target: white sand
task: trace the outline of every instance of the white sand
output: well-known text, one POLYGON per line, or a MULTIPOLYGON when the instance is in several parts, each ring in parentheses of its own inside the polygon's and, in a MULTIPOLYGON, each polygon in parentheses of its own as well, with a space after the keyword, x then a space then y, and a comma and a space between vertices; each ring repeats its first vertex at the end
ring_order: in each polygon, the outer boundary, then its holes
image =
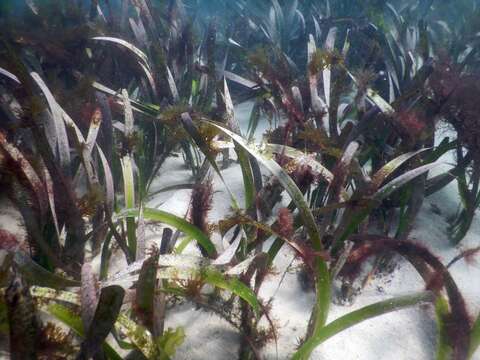
MULTIPOLYGON (((436 331, 432 305, 424 305, 398 311, 366 321, 339 334, 318 347, 312 355, 312 359, 337 360, 341 359, 354 360, 392 359, 407 360, 433 359, 435 355, 436 331)), ((271 315, 278 325, 278 359, 288 359, 294 351, 300 337, 304 336, 314 298, 313 292, 305 292, 300 286, 295 269, 287 274, 282 284, 278 287, 281 276, 292 261, 293 253, 285 246, 276 258, 275 265, 278 275, 271 276, 264 282, 259 296, 266 301, 275 293, 271 315)), ((177 353, 176 359, 237 359, 240 337, 225 320, 187 303, 170 311, 167 320, 167 327, 185 326, 186 340, 177 353)), ((455 213, 459 199, 455 182, 427 199, 416 222, 412 238, 428 247, 446 263, 461 251, 449 243, 446 229, 448 225, 446 218, 455 213), (436 204, 444 213, 438 216, 431 209, 431 204, 436 204)), ((360 307, 395 296, 404 295, 424 289, 424 283, 413 267, 401 260, 397 270, 389 276, 371 281, 355 300, 353 306, 338 306, 332 304, 329 321, 360 307)), ((471 315, 476 317, 480 311, 480 265, 469 265, 462 260, 451 267, 451 272, 466 300, 471 315)), ((229 209, 229 196, 220 180, 215 178, 214 206, 209 219, 214 223, 225 217, 229 209)), ((223 172, 230 189, 243 204, 243 185, 239 166, 235 163, 223 172)), ((172 196, 161 206, 183 216, 188 206, 188 191, 181 191, 172 196)), ((179 170, 177 177, 172 170, 180 166, 171 164, 166 166, 158 180, 159 187, 185 182, 184 171, 179 170)), ((466 238, 462 241, 461 246, 465 248, 479 246, 480 222, 477 216, 466 238)), ((277 353, 273 342, 262 351, 266 359, 277 359, 277 353)), ((237 110, 237 114, 244 114, 250 107, 244 104, 237 110)), ((263 124, 256 137, 261 138, 261 133, 269 125, 263 124)), ((240 120, 242 129, 246 130, 245 115, 240 120)), ((451 163, 451 154, 442 159, 451 163)), ((221 241, 215 237, 216 244, 221 246, 221 241)), ((475 359, 480 359, 480 353, 476 353, 475 359)))
MULTIPOLYGON (((402 310, 367 321, 341 333, 318 347, 312 355, 312 359, 336 360, 343 359, 357 359, 361 360, 388 359, 410 360, 433 359, 435 351, 436 333, 432 307, 428 305, 402 310)), ((275 265, 278 274, 268 277, 260 291, 260 297, 266 301, 275 293, 271 315, 278 325, 278 359, 288 359, 295 349, 299 338, 304 335, 314 299, 313 293, 302 290, 294 267, 278 288, 280 277, 291 262, 293 253, 285 246, 276 258, 275 265)), ((195 305, 187 302, 168 311, 166 327, 184 326, 186 333, 186 341, 178 350, 175 359, 207 359, 216 360, 237 358, 240 336, 226 321, 211 313, 196 309, 195 305)), ((427 199, 416 222, 412 237, 419 242, 426 245, 446 263, 461 251, 449 244, 446 231, 447 225, 446 218, 455 213, 459 199, 455 182, 427 199), (431 204, 436 204, 444 212, 440 216, 431 211, 431 204)), ((403 295, 423 289, 422 280, 410 265, 403 261, 391 276, 371 281, 351 306, 332 305, 329 321, 362 306, 394 296, 403 295)), ((480 311, 480 265, 469 265, 461 260, 450 269, 466 300, 472 317, 476 317, 480 311)), ((155 182, 152 191, 171 185, 191 182, 190 172, 184 167, 182 157, 168 159, 155 182)), ((180 190, 173 192, 160 194, 149 202, 149 206, 157 206, 183 217, 189 207, 190 190, 180 190)), ((230 198, 221 181, 215 176, 214 206, 209 220, 216 223, 230 212, 230 198)), ((229 187, 237 197, 239 203, 243 205, 243 184, 239 165, 233 164, 223 172, 229 187)), ((0 221, 1 227, 14 232, 19 215, 3 200, 0 221)), ((480 222, 477 216, 467 236, 460 245, 466 248, 479 245, 480 222)), ((243 104, 237 108, 243 131, 246 127, 246 115, 251 105, 243 104)), ((271 343, 265 347, 263 353, 266 359, 277 359, 275 345, 271 343)), ((150 229, 149 241, 158 241, 161 237, 161 225, 150 229)), ((119 258, 110 270, 111 274, 124 266, 124 261, 119 258)), ((213 238, 220 252, 225 246, 218 235, 213 238)), ((268 125, 263 123, 257 134, 261 134, 268 125)), ((475 359, 480 359, 480 352, 476 353, 475 359)), ((197 251, 192 246, 186 250, 197 251)))

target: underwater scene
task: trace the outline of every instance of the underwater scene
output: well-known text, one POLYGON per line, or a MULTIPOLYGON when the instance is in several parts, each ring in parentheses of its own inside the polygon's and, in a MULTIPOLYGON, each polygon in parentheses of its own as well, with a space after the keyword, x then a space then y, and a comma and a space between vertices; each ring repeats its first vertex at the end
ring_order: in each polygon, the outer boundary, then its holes
POLYGON ((261 360, 480 360, 480 172, 480 0, 0 0, 0 359, 261 360))

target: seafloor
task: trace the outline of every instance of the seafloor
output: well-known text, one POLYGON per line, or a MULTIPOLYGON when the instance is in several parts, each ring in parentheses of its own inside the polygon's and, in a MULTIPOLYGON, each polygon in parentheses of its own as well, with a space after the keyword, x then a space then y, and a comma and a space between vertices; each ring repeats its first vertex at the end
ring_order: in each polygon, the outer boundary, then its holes
MULTIPOLYGON (((436 332, 432 305, 424 305, 398 311, 369 320, 340 333, 317 348, 312 355, 312 359, 333 360, 345 359, 354 360, 370 360, 383 359, 412 360, 433 359, 435 355, 436 332)), ((284 247, 274 263, 275 271, 264 282, 259 295, 264 301, 273 297, 271 316, 278 328, 278 344, 273 341, 266 346, 263 353, 266 359, 288 359, 304 334, 314 299, 314 293, 303 288, 299 280, 300 263, 289 248, 284 247)), ((174 359, 219 360, 236 358, 240 341, 238 333, 226 321, 211 313, 198 308, 193 303, 185 302, 168 309, 166 327, 184 326, 187 338, 178 350, 174 359)), ((456 183, 452 183, 425 200, 423 207, 416 221, 412 239, 427 246, 446 264, 463 249, 475 246, 480 236, 480 218, 478 213, 461 247, 453 247, 449 242, 447 232, 448 220, 457 210, 459 196, 456 183)), ((349 305, 332 304, 329 321, 358 308, 391 297, 422 290, 424 283, 413 267, 400 259, 393 274, 372 278, 349 305)), ((462 261, 453 264, 450 271, 464 296, 471 314, 480 312, 480 264, 462 261)), ((180 156, 168 158, 155 182, 152 190, 186 182, 191 175, 180 156)), ((170 193, 162 193, 150 200, 148 206, 163 209, 183 217, 188 210, 191 190, 178 190, 170 193)), ((214 177, 214 200, 208 221, 216 223, 230 211, 230 198, 220 179, 214 177)), ((19 215, 3 199, 0 214, 0 222, 3 228, 12 232, 22 232, 19 215)), ((240 165, 234 163, 222 172, 231 191, 242 201, 243 187, 240 165)), ((247 128, 250 103, 238 105, 236 113, 241 126, 247 128)), ((148 242, 160 242, 162 229, 157 225, 149 228, 148 242)), ((112 264, 110 274, 125 267, 123 254, 118 253, 117 261, 112 264)), ((445 171, 453 162, 452 153, 442 157, 444 163, 435 172, 445 171)), ((256 137, 260 139, 268 124, 265 120, 257 130, 256 137)), ((227 244, 217 235, 213 239, 220 251, 227 244)), ((193 245, 185 251, 198 251, 193 245)), ((288 195, 284 195, 284 204, 288 202, 288 195)), ((478 351, 473 359, 480 359, 478 351)))
MULTIPOLYGON (((319 346, 312 355, 312 359, 333 360, 345 359, 354 360, 394 359, 399 360, 433 359, 435 355, 436 334, 433 307, 425 305, 398 311, 369 320, 343 332, 319 346)), ((298 277, 300 262, 295 260, 293 252, 285 246, 275 260, 275 273, 266 280, 261 288, 260 297, 265 300, 273 298, 272 316, 278 326, 278 348, 273 341, 264 350, 265 359, 288 359, 304 334, 314 300, 314 292, 303 290, 298 277)), ((195 304, 185 303, 168 311, 167 327, 184 326, 186 333, 186 341, 178 350, 175 359, 235 359, 238 352, 239 337, 235 330, 225 321, 213 314, 196 308, 195 304)), ((468 248, 476 245, 480 236, 480 218, 478 214, 461 246, 456 248, 451 245, 447 234, 448 218, 457 212, 459 196, 456 182, 452 183, 426 200, 416 221, 412 239, 430 248, 446 264, 460 252, 461 248, 468 248)), ((393 274, 372 279, 350 305, 333 305, 328 319, 332 320, 346 313, 371 303, 421 290, 425 284, 413 267, 400 258, 393 274)), ((480 311, 480 264, 460 261, 453 265, 450 271, 465 297, 468 308, 474 315, 480 311)), ((180 190, 164 194, 151 200, 150 204, 183 217, 188 210, 191 190, 180 190)), ((155 184, 159 188, 184 183, 190 174, 180 157, 168 160, 155 184)), ((230 198, 220 179, 214 177, 214 201, 209 220, 214 223, 224 218, 230 210, 230 198)), ((243 186, 240 166, 235 163, 222 172, 230 189, 241 203, 243 194, 243 186)), ((246 103, 236 107, 236 115, 244 131, 247 127, 251 104, 246 103)), ((444 163, 435 172, 445 171, 453 161, 452 154, 448 154, 441 159, 444 163)), ((259 141, 263 133, 269 126, 265 120, 257 130, 256 136, 259 141)), ((217 236, 214 240, 219 250, 226 244, 217 236)), ((288 195, 284 194, 284 204, 288 203, 288 195)), ((160 235, 151 239, 160 239, 160 235)), ((475 359, 480 359, 478 352, 475 359)))

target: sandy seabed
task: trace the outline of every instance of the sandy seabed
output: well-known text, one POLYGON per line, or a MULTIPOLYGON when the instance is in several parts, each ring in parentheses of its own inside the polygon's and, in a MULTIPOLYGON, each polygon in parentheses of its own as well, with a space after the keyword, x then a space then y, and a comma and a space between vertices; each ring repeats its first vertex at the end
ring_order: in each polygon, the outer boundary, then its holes
MULTIPOLYGON (((435 359, 436 334, 433 307, 428 304, 398 311, 368 320, 345 331, 328 340, 315 350, 311 358, 326 360, 372 360, 381 359, 412 360, 435 359)), ((302 288, 298 278, 299 261, 293 261, 294 253, 284 246, 274 262, 275 273, 266 279, 258 296, 266 301, 273 296, 271 315, 278 326, 278 350, 272 341, 263 350, 264 359, 288 359, 295 350, 299 339, 304 335, 314 300, 313 291, 306 291, 302 288), (287 269, 283 281, 279 281, 287 269)), ((185 302, 167 311, 166 327, 184 326, 187 339, 178 350, 175 359, 209 360, 237 359, 240 336, 234 328, 218 316, 200 309, 190 302, 185 302)), ((458 208, 459 198, 456 183, 452 183, 426 200, 416 221, 411 238, 427 247, 446 264, 463 249, 480 245, 480 219, 477 215, 466 237, 458 247, 452 246, 447 237, 448 217, 455 214, 458 208)), ((332 304, 328 322, 342 315, 366 305, 395 296, 404 295, 422 290, 424 283, 413 267, 401 259, 393 274, 371 280, 350 306, 332 304)), ((480 263, 468 264, 462 260, 453 265, 450 271, 464 296, 471 316, 476 317, 480 311, 480 263)), ((153 186, 152 191, 172 185, 185 183, 191 181, 191 172, 184 167, 182 157, 172 157, 167 160, 153 186)), ((189 208, 190 190, 179 190, 174 192, 163 193, 150 200, 148 206, 162 209, 184 217, 189 208)), ((214 203, 208 221, 216 223, 230 212, 230 198, 222 182, 214 176, 214 203)), ((236 196, 239 203, 243 203, 243 185, 240 167, 236 162, 222 172, 230 189, 236 196)), ((0 214, 0 227, 17 233, 21 230, 16 212, 3 202, 0 214)), ((237 106, 237 117, 245 132, 251 103, 237 106)), ((155 230, 151 229, 147 238, 151 242, 159 242, 161 237, 161 229, 157 225, 155 230)), ((448 168, 453 159, 450 153, 440 159, 446 163, 434 171, 439 172, 448 168)), ((217 235, 212 238, 220 254, 227 244, 217 235)), ((120 253, 119 258, 110 269, 111 274, 125 265, 120 253)), ((265 121, 257 131, 258 139, 268 126, 265 121)), ((473 358, 480 360, 480 350, 473 358)), ((187 251, 196 251, 195 247, 188 247, 187 251)), ((284 204, 288 200, 284 194, 284 204)))
MULTIPOLYGON (((405 309, 368 320, 347 330, 328 340, 315 350, 311 358, 326 360, 366 360, 387 359, 410 360, 435 359, 436 330, 433 307, 429 304, 405 309)), ((315 298, 313 292, 303 290, 298 278, 299 261, 291 262, 295 254, 287 247, 283 247, 274 264, 276 275, 269 276, 263 284, 259 296, 266 301, 274 295, 271 315, 278 325, 278 359, 288 359, 296 348, 299 339, 304 335, 315 298), (280 284, 281 277, 289 269, 280 284)), ((226 321, 211 313, 197 309, 194 304, 187 303, 170 310, 165 326, 184 326, 186 333, 186 341, 178 351, 175 359, 237 359, 240 336, 226 321)), ((447 236, 448 218, 457 212, 459 201, 457 183, 453 182, 425 200, 411 236, 413 240, 426 246, 446 264, 463 249, 480 245, 480 217, 477 215, 468 234, 458 247, 452 246, 447 236), (442 209, 440 214, 435 209, 442 209)), ((373 279, 354 300, 353 304, 347 306, 332 304, 329 316, 329 322, 360 307, 382 300, 423 290, 424 282, 413 267, 401 258, 396 269, 391 275, 373 279)), ((464 296, 471 315, 475 318, 480 311, 480 263, 467 264, 464 260, 453 265, 450 271, 464 296)), ((188 212, 190 190, 182 190, 153 200, 151 204, 183 216, 188 212)), ((173 158, 167 163, 155 185, 159 188, 184 182, 190 175, 183 165, 183 160, 173 158)), ((214 204, 208 220, 215 223, 223 218, 231 211, 229 195, 219 178, 214 177, 214 204)), ((222 173, 230 189, 238 199, 239 203, 243 203, 243 186, 241 170, 238 164, 233 164, 222 173)), ((246 131, 250 104, 242 104, 235 110, 242 129, 246 131)), ((445 163, 434 170, 430 176, 448 169, 453 162, 452 154, 448 154, 440 160, 445 163)), ((271 343, 264 348, 263 354, 266 359, 277 359, 277 350, 275 344, 271 343)), ((265 121, 257 130, 257 139, 261 139, 261 134, 269 127, 265 121)), ((220 238, 214 238, 220 253, 224 244, 220 238)), ((480 359, 479 351, 473 359, 480 359)))

